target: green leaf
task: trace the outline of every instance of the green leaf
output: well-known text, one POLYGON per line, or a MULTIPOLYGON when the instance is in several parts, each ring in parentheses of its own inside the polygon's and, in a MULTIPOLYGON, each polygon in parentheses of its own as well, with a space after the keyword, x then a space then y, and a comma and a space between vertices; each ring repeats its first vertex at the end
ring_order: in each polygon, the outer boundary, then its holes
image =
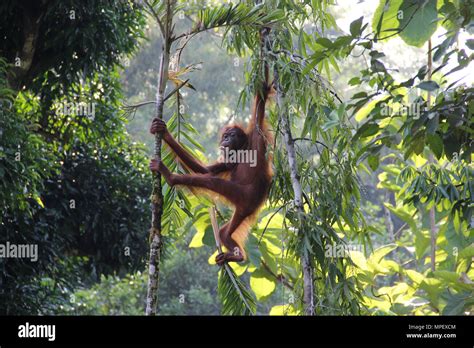
POLYGON ((372 41, 365 41, 367 42, 358 43, 362 46, 367 49, 371 49, 373 46, 372 41))
POLYGON ((215 247, 215 239, 211 224, 205 229, 204 235, 202 238, 202 242, 206 245, 211 247, 215 247))
POLYGON ((361 29, 363 20, 363 16, 361 16, 361 17, 354 21, 350 24, 350 32, 353 37, 355 37, 360 36, 361 32, 361 29))
POLYGON ((424 81, 422 82, 415 87, 417 87, 424 90, 429 91, 433 91, 439 88, 439 86, 436 82, 432 81, 424 81))
POLYGON ((419 229, 414 231, 415 237, 415 252, 418 259, 422 258, 425 252, 429 246, 430 244, 430 239, 429 232, 426 230, 419 230, 419 229))
POLYGON ((321 37, 317 39, 316 42, 317 43, 326 48, 331 48, 333 45, 332 41, 330 39, 323 37, 321 37))
POLYGON ((390 204, 388 203, 384 203, 385 206, 393 213, 399 218, 409 225, 412 231, 416 231, 418 229, 416 224, 416 220, 414 219, 412 215, 405 206, 394 207, 390 204))
POLYGON ((437 306, 441 294, 444 288, 443 286, 444 284, 440 280, 433 278, 425 278, 420 284, 420 289, 424 290, 427 294, 428 297, 432 303, 436 306, 437 306))
POLYGON ((378 156, 370 155, 368 158, 368 163, 370 167, 373 171, 376 171, 379 165, 379 158, 378 156))
POLYGON ((432 150, 435 155, 437 159, 440 159, 443 153, 443 142, 441 138, 436 134, 428 134, 427 137, 427 141, 431 150, 432 150))
POLYGON ((376 32, 379 39, 388 36, 394 32, 399 26, 399 21, 397 17, 399 9, 402 3, 402 0, 380 0, 373 17, 372 24, 372 28, 374 32, 376 32))
POLYGON ((36 202, 43 208, 45 207, 42 200, 41 200, 40 196, 36 195, 33 196, 35 197, 33 197, 36 202))
POLYGON ((377 59, 385 57, 385 54, 382 52, 376 50, 372 50, 369 54, 372 59, 377 59))
POLYGON ((408 269, 405 272, 410 279, 417 285, 421 284, 424 280, 425 279, 424 275, 414 270, 408 269))
POLYGON ((250 262, 257 267, 259 267, 261 263, 261 258, 262 256, 260 251, 258 247, 258 239, 252 234, 250 234, 249 237, 246 247, 247 256, 248 256, 250 262))
POLYGON ((473 257, 474 257, 474 244, 472 244, 465 248, 461 251, 459 253, 459 258, 465 258, 469 259, 473 257))
POLYGON ((455 272, 448 271, 442 270, 436 270, 438 271, 434 271, 433 274, 436 278, 441 279, 449 283, 457 283, 458 281, 459 275, 455 272))
MULTIPOLYGON (((383 101, 388 99, 389 97, 385 96, 383 97, 379 97, 372 100, 364 106, 357 111, 354 117, 355 117, 356 121, 360 122, 368 116, 369 116, 374 109, 378 103, 382 104, 383 101)), ((384 105, 380 105, 381 108, 386 107, 388 106, 386 104, 384 105)), ((377 115, 381 114, 377 111, 377 115)))
POLYGON ((430 0, 423 2, 415 0, 404 0, 400 8, 403 14, 403 18, 400 19, 399 28, 401 31, 399 35, 409 46, 422 47, 430 38, 437 29, 437 21, 438 15, 436 5, 437 0, 430 0))
POLYGON ((449 291, 445 290, 441 296, 446 301, 446 305, 442 311, 442 315, 460 315, 464 314, 464 309, 470 305, 472 305, 474 301, 472 297, 472 292, 453 293, 449 291))
POLYGON ((349 35, 344 35, 346 36, 341 36, 336 39, 333 43, 333 47, 336 48, 340 48, 349 46, 353 39, 353 37, 349 35))
POLYGON ((281 316, 286 315, 297 315, 300 313, 293 307, 295 306, 288 304, 284 304, 286 305, 277 305, 272 307, 269 313, 269 315, 281 316))
POLYGON ((386 255, 397 248, 397 245, 393 244, 389 244, 376 249, 370 256, 367 261, 367 262, 376 265, 374 264, 379 264, 386 255))
POLYGON ((362 82, 361 81, 359 77, 353 77, 349 80, 348 84, 352 86, 358 85, 362 82))
POLYGON ((351 99, 356 99, 365 98, 367 97, 367 93, 365 92, 359 92, 355 94, 354 94, 351 99))
POLYGON ((372 59, 371 62, 371 67, 374 72, 385 72, 386 70, 386 69, 383 63, 376 59, 372 59))
POLYGON ((435 114, 434 117, 433 117, 427 121, 426 126, 426 130, 428 134, 436 134, 434 133, 438 130, 439 124, 439 117, 438 113, 433 113, 435 114))
POLYGON ((258 269, 251 274, 250 281, 250 286, 255 294, 258 301, 264 300, 272 294, 276 288, 276 284, 274 280, 270 274, 266 270, 262 269, 258 269))
POLYGON ((198 231, 193 237, 190 243, 189 244, 189 248, 198 248, 203 246, 204 245, 203 242, 204 231, 200 230, 198 230, 198 231))
POLYGON ((256 308, 256 303, 254 298, 245 285, 235 273, 229 265, 225 264, 219 272, 218 283, 218 292, 222 305, 222 314, 227 315, 251 315, 255 314, 256 308))
POLYGON ((375 134, 379 131, 379 125, 374 123, 366 123, 360 127, 354 136, 354 139, 362 138, 374 135, 375 134))
POLYGON ((421 67, 418 72, 416 76, 421 80, 423 80, 425 77, 428 71, 428 67, 425 65, 421 67))

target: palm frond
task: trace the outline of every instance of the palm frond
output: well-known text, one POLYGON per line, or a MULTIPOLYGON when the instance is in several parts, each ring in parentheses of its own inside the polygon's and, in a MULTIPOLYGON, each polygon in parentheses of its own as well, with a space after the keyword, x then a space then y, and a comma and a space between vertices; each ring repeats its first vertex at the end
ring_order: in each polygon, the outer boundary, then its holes
POLYGON ((197 32, 210 29, 222 27, 241 26, 246 26, 259 27, 277 22, 284 18, 284 11, 277 9, 271 11, 261 5, 251 6, 241 2, 237 4, 224 4, 219 7, 212 7, 201 10, 198 15, 198 25, 192 32, 197 32))
POLYGON ((254 315, 256 310, 256 301, 254 297, 247 287, 235 273, 231 267, 226 263, 221 269, 219 273, 218 284, 218 292, 222 306, 222 315, 254 315))
MULTIPOLYGON (((222 314, 227 315, 253 315, 256 311, 256 300, 250 291, 228 264, 224 264, 224 265, 219 272, 218 281, 218 292, 222 306, 222 314)), ((219 236, 219 228, 217 223, 216 212, 215 208, 209 208, 211 221, 217 248, 220 253, 222 251, 219 236)))

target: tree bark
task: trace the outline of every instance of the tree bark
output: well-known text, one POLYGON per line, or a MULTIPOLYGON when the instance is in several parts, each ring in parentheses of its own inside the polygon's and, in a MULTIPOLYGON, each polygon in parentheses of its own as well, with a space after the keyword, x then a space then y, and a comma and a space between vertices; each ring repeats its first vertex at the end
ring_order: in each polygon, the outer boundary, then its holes
MULTIPOLYGON (((290 174, 294 196, 294 204, 297 211, 300 226, 298 228, 298 234, 304 234, 305 232, 302 228, 304 216, 304 210, 302 200, 302 190, 297 165, 295 148, 287 113, 282 111, 284 110, 283 102, 284 94, 279 83, 279 75, 276 66, 274 69, 274 81, 276 92, 276 99, 278 110, 278 117, 281 123, 285 141, 285 145, 288 157, 288 161, 290 169, 290 174)), ((313 276, 313 270, 308 252, 304 252, 300 255, 303 277, 303 299, 304 311, 306 315, 315 315, 314 297, 313 276)))
POLYGON ((22 86, 26 77, 32 66, 36 50, 36 45, 42 18, 43 16, 43 10, 42 8, 43 2, 26 1, 23 7, 23 25, 22 29, 23 33, 23 44, 21 50, 15 60, 13 67, 8 73, 7 76, 9 87, 15 90, 19 90, 22 86), (19 62, 15 62, 18 57, 19 62))
MULTIPOLYGON (((150 236, 149 269, 148 274, 149 274, 146 306, 145 312, 147 316, 152 316, 156 315, 157 299, 157 293, 159 281, 159 275, 160 259, 163 242, 162 241, 162 230, 161 221, 163 210, 163 199, 161 181, 161 175, 157 172, 154 176, 153 185, 151 206, 152 214, 150 236)), ((172 8, 172 1, 168 0, 167 5, 166 22, 164 27, 162 51, 160 62, 160 68, 156 99, 155 117, 162 119, 163 117, 164 98, 168 76, 171 45, 171 34, 173 9, 172 8)), ((154 155, 156 159, 161 159, 161 152, 162 134, 155 134, 155 142, 154 155)))
MULTIPOLYGON (((284 112, 284 93, 279 82, 279 72, 277 67, 275 66, 273 71, 274 79, 273 83, 276 91, 276 101, 278 112, 278 118, 281 123, 285 141, 285 145, 288 157, 288 161, 290 169, 290 175, 294 196, 294 205, 297 211, 299 227, 297 233, 302 236, 305 232, 304 227, 304 210, 302 198, 302 189, 297 165, 296 154, 291 129, 286 110, 284 112)), ((315 316, 313 272, 310 256, 305 249, 300 256, 303 278, 303 305, 305 315, 315 316)), ((263 59, 267 58, 268 54, 267 50, 271 50, 271 43, 267 37, 262 37, 263 44, 262 53, 263 59)), ((268 35, 267 31, 264 35, 268 35)), ((274 55, 271 59, 275 59, 274 55)))

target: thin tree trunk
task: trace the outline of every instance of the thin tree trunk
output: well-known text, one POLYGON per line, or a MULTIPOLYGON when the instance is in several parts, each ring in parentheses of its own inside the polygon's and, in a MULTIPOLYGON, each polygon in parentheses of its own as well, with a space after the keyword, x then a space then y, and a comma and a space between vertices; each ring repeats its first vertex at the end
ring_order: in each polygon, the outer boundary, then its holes
MULTIPOLYGON (((434 272, 436 268, 436 249, 437 229, 435 215, 435 208, 434 206, 429 209, 430 234, 431 250, 431 270, 434 272)), ((432 43, 430 38, 428 44, 428 79, 431 80, 432 76, 432 43)), ((429 109, 431 105, 431 93, 429 90, 427 93, 427 105, 429 109)), ((428 157, 428 163, 434 163, 434 159, 432 154, 430 153, 428 157)))
MULTIPOLYGON (((302 200, 302 190, 297 169, 296 154, 290 126, 288 120, 286 112, 282 112, 283 106, 283 92, 279 83, 279 75, 276 66, 274 69, 274 83, 276 90, 276 97, 278 109, 278 118, 282 121, 283 130, 290 169, 290 173, 294 195, 294 203, 298 213, 298 218, 300 225, 297 232, 300 234, 305 233, 301 228, 304 211, 302 200)), ((300 257, 301 261, 303 277, 303 302, 304 310, 306 315, 314 315, 314 300, 313 277, 313 272, 309 256, 305 251, 300 257)), ((263 45, 262 50, 262 54, 266 53, 268 38, 266 37, 262 37, 263 45)), ((261 3, 261 0, 257 0, 256 4, 261 3)))
MULTIPOLYGON (((297 165, 295 149, 287 113, 283 111, 283 99, 284 97, 283 92, 279 83, 279 77, 278 70, 274 67, 274 83, 277 91, 276 98, 279 116, 278 116, 281 123, 285 141, 285 145, 288 157, 288 161, 290 169, 290 174, 294 196, 294 204, 298 214, 300 226, 297 233, 302 234, 306 232, 301 228, 304 211, 302 200, 302 190, 297 165)), ((309 255, 304 251, 300 256, 303 275, 303 298, 304 310, 306 315, 315 315, 314 305, 313 271, 309 255)))
MULTIPOLYGON (((294 196, 294 204, 298 214, 298 219, 299 225, 297 233, 301 235, 306 232, 302 229, 304 214, 304 210, 302 200, 302 190, 297 166, 296 155, 293 138, 291 133, 291 129, 287 115, 288 113, 284 111, 284 93, 279 82, 279 71, 275 65, 273 73, 274 79, 273 83, 276 90, 276 99, 278 110, 278 118, 281 122, 283 131, 290 170, 290 174, 294 196)), ((305 250, 300 256, 303 276, 303 303, 305 315, 315 315, 313 276, 313 269, 311 263, 310 257, 305 250)), ((264 43, 262 53, 267 54, 266 50, 271 48, 271 43, 268 38, 262 38, 264 43)))
MULTIPOLYGON (((156 315, 157 299, 157 293, 159 281, 159 275, 160 259, 162 246, 161 221, 163 210, 163 199, 161 183, 161 175, 158 173, 154 175, 151 206, 152 214, 150 234, 149 273, 145 315, 150 316, 156 315)), ((171 42, 172 12, 172 3, 168 0, 166 22, 164 28, 163 37, 162 52, 160 62, 160 68, 156 99, 155 117, 163 119, 164 96, 168 79, 168 74, 170 55, 171 42)), ((156 159, 161 159, 161 145, 162 135, 157 133, 155 136, 155 142, 154 155, 156 159)))

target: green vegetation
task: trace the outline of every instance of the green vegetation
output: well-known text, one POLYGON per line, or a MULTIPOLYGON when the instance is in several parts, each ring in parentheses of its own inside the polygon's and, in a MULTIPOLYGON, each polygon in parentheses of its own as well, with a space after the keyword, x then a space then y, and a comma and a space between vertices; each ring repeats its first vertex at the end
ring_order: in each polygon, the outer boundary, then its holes
MULTIPOLYGON (((178 78, 192 83, 166 102, 164 115, 171 132, 198 158, 217 159, 218 129, 230 121, 245 122, 255 88, 261 83, 259 30, 255 21, 271 22, 270 46, 267 58, 280 91, 268 108, 268 119, 274 131, 274 176, 270 195, 246 244, 248 261, 230 266, 255 306, 250 312, 261 315, 472 315, 474 310, 474 179, 473 156, 474 88, 467 80, 474 56, 474 10, 468 0, 380 0, 374 13, 355 15, 344 28, 344 5, 327 0, 267 2, 259 7, 249 0, 233 6, 209 0, 205 9, 195 2, 177 1, 175 33, 199 29, 186 45, 167 91, 173 90, 178 78), (295 204, 295 180, 289 173, 296 168, 302 192, 301 205, 295 204), (289 161, 288 133, 295 153, 295 167, 289 161), (405 50, 412 63, 409 67, 397 62, 405 50), (302 300, 310 296, 312 305, 302 300)), ((147 131, 154 112, 152 104, 134 109, 131 105, 155 99, 161 43, 156 22, 143 5, 130 2, 78 1, 19 2, 11 0, 0 3, 0 244, 37 244, 38 262, 23 258, 0 258, 0 314, 143 315, 148 275, 146 270, 152 177, 147 168, 154 140, 147 131)), ((214 262, 216 250, 206 199, 164 185, 163 244, 158 297, 159 315, 207 315, 242 313, 242 302, 232 294, 235 284, 223 281, 214 262)), ((163 159, 172 171, 185 172, 165 148, 163 159)), ((219 203, 219 224, 230 217, 231 210, 219 203)), ((150 1, 159 17, 164 15, 164 2, 150 1)))

